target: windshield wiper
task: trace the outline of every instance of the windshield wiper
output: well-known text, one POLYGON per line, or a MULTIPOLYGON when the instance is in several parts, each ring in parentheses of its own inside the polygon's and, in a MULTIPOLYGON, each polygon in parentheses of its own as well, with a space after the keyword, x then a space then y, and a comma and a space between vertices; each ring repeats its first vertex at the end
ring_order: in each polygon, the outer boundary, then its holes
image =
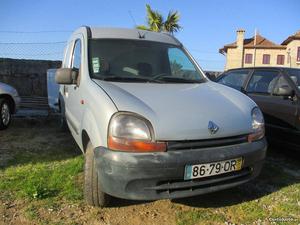
POLYGON ((155 75, 152 79, 149 80, 154 81, 161 81, 175 83, 203 83, 204 81, 202 80, 188 79, 180 77, 177 77, 165 74, 155 75))
POLYGON ((113 75, 108 75, 110 76, 101 77, 103 78, 98 78, 98 79, 106 81, 113 81, 130 82, 149 82, 162 83, 159 81, 152 81, 146 78, 138 77, 121 76, 113 75))
POLYGON ((156 83, 201 83, 204 81, 202 80, 197 80, 189 79, 178 77, 176 77, 164 74, 160 74, 162 75, 158 75, 151 78, 143 77, 126 76, 110 75, 96 78, 98 79, 106 81, 113 81, 118 82, 116 81, 125 82, 137 82, 156 83))

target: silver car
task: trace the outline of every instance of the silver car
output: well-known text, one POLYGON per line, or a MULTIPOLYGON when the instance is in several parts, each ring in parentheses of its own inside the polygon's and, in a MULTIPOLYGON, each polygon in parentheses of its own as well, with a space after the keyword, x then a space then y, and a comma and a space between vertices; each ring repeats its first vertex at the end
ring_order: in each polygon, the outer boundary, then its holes
POLYGON ((84 196, 89 205, 106 206, 109 202, 110 196, 128 199, 151 200, 166 198, 177 198, 197 195, 233 187, 251 180, 260 173, 265 156, 267 145, 264 135, 264 119, 260 110, 254 102, 244 94, 225 86, 209 81, 197 63, 179 41, 171 35, 139 30, 81 27, 72 34, 66 46, 62 68, 56 71, 56 82, 60 84, 59 102, 62 116, 62 121, 66 121, 73 137, 85 155, 85 165, 84 196))
POLYGON ((0 130, 7 129, 11 121, 11 115, 15 113, 16 113, 17 110, 20 102, 20 98, 16 89, 4 83, 0 83, 0 130))

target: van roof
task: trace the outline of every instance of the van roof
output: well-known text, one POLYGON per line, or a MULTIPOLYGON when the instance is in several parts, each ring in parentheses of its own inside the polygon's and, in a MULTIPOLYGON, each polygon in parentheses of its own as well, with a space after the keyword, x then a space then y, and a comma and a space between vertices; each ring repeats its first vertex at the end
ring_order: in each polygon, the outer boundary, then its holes
POLYGON ((181 43, 174 37, 168 33, 162 32, 156 32, 141 30, 136 29, 118 28, 109 28, 89 27, 91 28, 86 27, 82 27, 77 30, 78 31, 82 31, 82 28, 86 29, 90 29, 91 37, 93 39, 123 39, 140 40, 153 41, 158 42, 167 43, 175 45, 181 45, 181 43))

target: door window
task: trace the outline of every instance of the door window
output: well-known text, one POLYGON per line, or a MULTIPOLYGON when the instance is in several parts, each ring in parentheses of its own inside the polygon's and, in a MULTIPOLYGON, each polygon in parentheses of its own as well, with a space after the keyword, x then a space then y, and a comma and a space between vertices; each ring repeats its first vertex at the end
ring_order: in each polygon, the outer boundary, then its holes
POLYGON ((299 91, 300 91, 300 70, 298 69, 287 69, 288 74, 291 79, 295 84, 299 91))
POLYGON ((72 68, 78 69, 79 70, 81 63, 81 44, 80 40, 76 40, 73 52, 72 61, 72 68))
POLYGON ((279 76, 279 73, 276 71, 259 70, 254 72, 252 77, 250 81, 246 90, 248 93, 252 93, 267 94, 267 95, 271 94, 273 90, 279 76))
POLYGON ((81 77, 80 69, 81 65, 81 42, 78 38, 78 40, 76 40, 74 47, 72 58, 72 64, 71 64, 73 69, 77 69, 78 70, 77 85, 78 86, 79 86, 81 77))
POLYGON ((247 70, 243 70, 239 71, 234 71, 226 73, 218 82, 219 83, 220 83, 238 90, 241 90, 246 79, 248 75, 249 71, 247 70))

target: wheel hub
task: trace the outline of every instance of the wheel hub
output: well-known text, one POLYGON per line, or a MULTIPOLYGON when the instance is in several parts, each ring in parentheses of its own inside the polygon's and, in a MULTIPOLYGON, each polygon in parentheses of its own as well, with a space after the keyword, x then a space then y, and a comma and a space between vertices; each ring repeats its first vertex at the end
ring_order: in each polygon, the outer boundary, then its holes
POLYGON ((7 103, 5 103, 2 105, 1 112, 1 116, 2 122, 6 127, 9 124, 10 120, 10 112, 9 107, 7 103))

